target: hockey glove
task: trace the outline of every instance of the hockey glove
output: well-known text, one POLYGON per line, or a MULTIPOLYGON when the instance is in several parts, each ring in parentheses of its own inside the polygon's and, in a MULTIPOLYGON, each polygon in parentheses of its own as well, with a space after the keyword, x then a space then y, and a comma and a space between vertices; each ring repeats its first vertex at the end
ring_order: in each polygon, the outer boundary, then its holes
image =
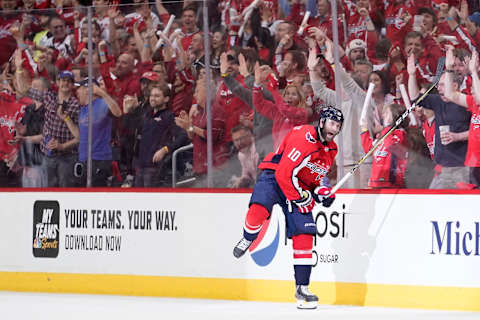
POLYGON ((314 193, 315 201, 320 203, 325 207, 330 207, 333 203, 335 199, 335 194, 329 196, 331 192, 331 188, 324 186, 320 186, 315 188, 314 193))
POLYGON ((293 201, 297 206, 299 211, 304 214, 308 213, 312 211, 315 205, 315 202, 312 195, 310 191, 306 190, 305 190, 303 191, 302 192, 302 198, 298 200, 293 201))

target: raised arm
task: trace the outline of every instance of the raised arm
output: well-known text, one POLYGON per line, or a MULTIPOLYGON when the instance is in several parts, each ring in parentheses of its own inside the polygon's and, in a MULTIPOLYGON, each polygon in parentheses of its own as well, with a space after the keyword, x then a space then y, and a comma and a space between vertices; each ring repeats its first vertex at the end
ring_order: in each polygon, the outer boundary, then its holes
MULTIPOLYGON (((241 85, 241 83, 234 78, 234 77, 227 73, 228 65, 227 55, 226 52, 223 52, 220 57, 220 68, 221 76, 223 81, 227 87, 234 95, 238 97, 244 102, 251 108, 253 108, 252 97, 252 90, 248 89, 241 85)), ((239 56, 239 61, 241 60, 240 57, 241 56, 244 64, 244 58, 241 53, 239 56)))
POLYGON ((334 91, 326 87, 320 77, 316 68, 321 60, 317 56, 317 50, 315 46, 309 50, 309 56, 307 62, 307 64, 311 81, 312 88, 315 96, 320 98, 326 103, 330 105, 334 105, 336 101, 336 95, 334 91))
POLYGON ((262 90, 262 84, 266 79, 270 68, 266 66, 259 66, 258 61, 255 66, 255 82, 253 87, 252 102, 253 105, 256 110, 266 117, 273 120, 276 114, 276 107, 274 103, 265 99, 262 90))
POLYGON ((119 117, 122 115, 122 111, 120 107, 114 99, 104 90, 95 84, 93 88, 93 93, 103 98, 107 105, 110 111, 115 117, 119 117))
MULTIPOLYGON (((454 50, 453 46, 448 46, 446 55, 446 59, 445 63, 446 65, 445 88, 445 97, 452 102, 463 107, 467 107, 466 95, 454 89, 453 82, 453 77, 454 69, 453 71, 454 61, 454 55, 453 50, 454 50)), ((472 61, 474 60, 472 56, 472 61)))
POLYGON ((478 52, 474 51, 472 55, 472 57, 469 63, 469 68, 471 72, 473 82, 472 89, 474 98, 476 103, 480 105, 480 81, 478 73, 478 52))
POLYGON ((108 34, 109 38, 108 40, 115 56, 119 55, 120 53, 119 42, 119 38, 117 34, 116 18, 119 16, 120 12, 117 7, 110 7, 108 10, 109 21, 109 25, 108 26, 109 32, 108 34))
POLYGON ((408 92, 411 99, 415 99, 418 97, 419 93, 419 89, 416 77, 416 73, 415 58, 413 54, 410 54, 410 55, 407 60, 407 71, 409 76, 408 79, 408 92))

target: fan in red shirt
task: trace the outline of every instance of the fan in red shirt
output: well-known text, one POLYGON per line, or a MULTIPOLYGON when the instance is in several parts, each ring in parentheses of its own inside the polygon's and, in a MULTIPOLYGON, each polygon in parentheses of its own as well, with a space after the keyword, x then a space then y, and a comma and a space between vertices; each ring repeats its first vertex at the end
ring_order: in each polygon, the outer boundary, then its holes
POLYGON ((347 28, 348 32, 347 34, 348 38, 347 42, 356 39, 360 39, 365 41, 366 37, 367 29, 366 21, 371 20, 377 21, 379 19, 377 16, 376 9, 370 5, 369 0, 358 0, 356 3, 355 10, 352 14, 347 17, 347 28), (361 14, 362 9, 366 9, 366 13, 361 14))
POLYGON ((182 31, 184 35, 181 41, 182 47, 186 53, 191 44, 194 35, 199 32, 196 23, 196 11, 194 6, 188 6, 183 9, 181 20, 182 26, 182 31))
MULTIPOLYGON (((372 188, 404 188, 405 184, 404 177, 407 164, 408 148, 407 130, 409 123, 408 117, 401 123, 400 127, 392 132, 375 151, 372 156, 373 159, 371 173, 368 186, 372 188)), ((394 122, 406 109, 401 105, 395 104, 390 104, 384 108, 384 112, 383 119, 386 126, 381 133, 381 137, 390 130, 394 122)), ((372 147, 374 142, 368 131, 364 122, 361 137, 364 150, 367 153, 372 147)))
MULTIPOLYGON (((332 26, 333 20, 331 16, 330 9, 330 4, 328 0, 317 0, 317 5, 318 15, 315 17, 310 17, 307 22, 307 24, 313 26, 326 29, 328 38, 333 39, 333 35, 332 26)), ((297 0, 292 5, 290 14, 288 19, 294 23, 298 26, 300 26, 306 12, 304 3, 303 5, 297 0)), ((345 40, 344 33, 343 23, 339 17, 337 25, 338 27, 338 40, 340 45, 343 45, 345 40)))
POLYGON ((21 15, 14 11, 16 7, 17 0, 2 0, 0 3, 1 8, 0 21, 0 46, 3 50, 0 50, 0 65, 4 65, 9 60, 16 48, 16 42, 11 33, 10 29, 15 22, 20 23, 22 20, 21 15))
MULTIPOLYGON (((0 94, 0 104, 2 107, 0 114, 1 121, 0 124, 0 161, 4 161, 10 168, 14 163, 18 152, 19 144, 13 143, 15 135, 15 125, 22 119, 26 106, 32 103, 32 100, 26 97, 19 99, 18 100, 12 91, 10 85, 2 82, 0 94)), ((1 80, 4 82, 9 80, 1 80)))
POLYGON ((115 98, 118 104, 123 107, 123 100, 125 95, 134 96, 140 96, 141 90, 138 74, 134 72, 135 67, 134 62, 134 58, 129 53, 123 53, 118 58, 112 71, 115 79, 112 79, 110 67, 112 67, 112 62, 107 62, 105 56, 100 56, 101 64, 100 68, 102 77, 105 83, 108 93, 115 98))

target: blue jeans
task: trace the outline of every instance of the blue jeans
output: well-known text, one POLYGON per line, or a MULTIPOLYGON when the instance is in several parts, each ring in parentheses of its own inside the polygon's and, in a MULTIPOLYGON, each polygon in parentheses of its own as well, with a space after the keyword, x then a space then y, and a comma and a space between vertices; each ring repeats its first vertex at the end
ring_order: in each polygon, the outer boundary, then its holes
POLYGON ((75 187, 76 185, 74 178, 73 172, 73 168, 77 158, 77 154, 69 154, 67 155, 58 155, 51 157, 45 156, 43 160, 42 167, 46 170, 47 176, 47 183, 48 187, 75 187))

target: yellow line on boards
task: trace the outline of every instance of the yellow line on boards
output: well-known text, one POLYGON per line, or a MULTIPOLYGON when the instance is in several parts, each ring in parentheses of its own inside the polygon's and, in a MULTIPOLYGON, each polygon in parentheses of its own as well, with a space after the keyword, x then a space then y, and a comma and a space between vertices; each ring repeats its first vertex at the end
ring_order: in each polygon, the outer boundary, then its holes
MULTIPOLYGON (((15 291, 123 295, 215 299, 287 302, 294 302, 294 282, 281 280, 235 279, 213 278, 173 277, 130 275, 90 274, 24 272, 0 272, 0 291, 15 291)), ((318 295, 320 304, 330 304, 430 309, 472 311, 480 311, 480 288, 443 287, 402 285, 370 284, 337 282, 312 282, 309 289, 318 295)))

